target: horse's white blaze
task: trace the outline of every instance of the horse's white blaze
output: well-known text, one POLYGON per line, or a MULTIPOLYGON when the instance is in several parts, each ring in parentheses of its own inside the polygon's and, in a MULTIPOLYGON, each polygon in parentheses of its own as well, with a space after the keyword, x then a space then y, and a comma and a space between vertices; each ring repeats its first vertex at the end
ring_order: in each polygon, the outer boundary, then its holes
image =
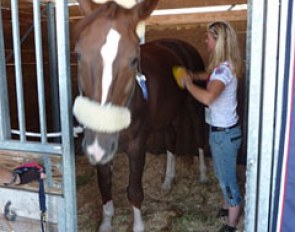
POLYGON ((95 138, 94 142, 91 144, 87 146, 87 152, 95 161, 97 163, 101 160, 105 152, 105 151, 99 144, 97 138, 95 138))
POLYGON ((112 80, 113 74, 112 65, 117 55, 118 51, 119 41, 121 37, 121 36, 116 30, 112 29, 109 30, 106 41, 104 45, 102 46, 101 51, 102 58, 103 62, 102 85, 102 96, 101 105, 103 105, 106 103, 107 97, 112 80))
POLYGON ((133 206, 134 220, 133 228, 133 232, 144 232, 144 223, 142 218, 140 209, 137 208, 133 206))
POLYGON ((103 216, 101 224, 99 228, 99 232, 107 232, 112 231, 112 218, 114 214, 114 208, 113 201, 110 201, 103 205, 103 216))
POLYGON ((162 184, 162 189, 169 190, 171 189, 173 180, 175 176, 175 155, 171 152, 167 150, 166 166, 166 170, 164 182, 162 184))

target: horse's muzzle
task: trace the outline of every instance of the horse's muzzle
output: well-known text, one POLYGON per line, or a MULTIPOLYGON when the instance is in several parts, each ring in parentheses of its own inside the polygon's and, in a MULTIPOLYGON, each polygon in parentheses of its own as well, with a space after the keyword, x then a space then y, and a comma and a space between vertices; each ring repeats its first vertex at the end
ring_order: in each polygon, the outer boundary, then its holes
POLYGON ((101 133, 97 133, 92 131, 86 128, 82 145, 85 153, 86 154, 90 164, 92 165, 105 164, 111 161, 116 153, 117 152, 118 144, 118 140, 119 136, 118 133, 111 134, 101 133))

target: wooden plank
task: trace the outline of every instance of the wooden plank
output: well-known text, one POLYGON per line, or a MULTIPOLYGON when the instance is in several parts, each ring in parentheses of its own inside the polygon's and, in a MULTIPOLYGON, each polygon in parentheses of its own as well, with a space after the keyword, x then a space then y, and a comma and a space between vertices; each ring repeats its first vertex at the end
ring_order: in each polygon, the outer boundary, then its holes
MULTIPOLYGON (((218 20, 235 21, 246 21, 247 19, 247 10, 237 10, 235 11, 224 11, 205 13, 180 14, 166 15, 153 15, 149 17, 146 21, 146 26, 153 25, 161 26, 166 25, 175 25, 179 24, 179 25, 183 24, 200 23, 209 22, 218 20)), ((78 16, 74 16, 70 17, 71 22, 75 23, 76 20, 80 20, 84 17, 80 15, 78 16)))
MULTIPOLYGON (((247 0, 217 0, 213 1, 191 0, 187 1, 179 0, 161 0, 157 8, 158 10, 167 9, 189 8, 192 7, 201 7, 219 5, 224 5, 243 4, 247 4, 247 0)), ((20 9, 19 7, 20 14, 20 18, 21 24, 26 22, 27 23, 32 22, 32 3, 27 1, 22 0, 24 1, 20 1, 20 9)), ((6 22, 11 20, 10 5, 10 0, 4 0, 1 5, 7 10, 3 10, 3 21, 6 22)), ((81 18, 81 12, 78 6, 74 6, 69 8, 69 16, 70 20, 75 20, 81 18)), ((178 18, 181 16, 169 16, 178 18)), ((157 17, 152 20, 156 20, 161 17, 157 17)), ((158 22, 164 22, 167 20, 161 20, 158 22)), ((188 17, 185 15, 183 15, 183 18, 188 17)), ((44 15, 42 20, 45 20, 44 15)), ((211 17, 211 14, 207 15, 211 17)))
MULTIPOLYGON (((217 5, 226 5, 243 4, 247 4, 248 0, 212 0, 208 1, 198 0, 160 0, 157 9, 174 9, 192 7, 212 6, 217 5)), ((32 3, 32 0, 20 0, 19 2, 20 8, 24 8, 31 7, 32 3)), ((2 0, 1 6, 5 7, 10 7, 10 1, 12 0, 2 0)), ((44 3, 51 2, 55 2, 55 0, 43 0, 40 2, 44 3)), ((75 3, 78 1, 74 0, 68 0, 70 4, 71 3, 75 3)))
MULTIPOLYGON (((247 3, 247 0, 212 0, 208 1, 198 0, 160 0, 158 5, 158 9, 172 9, 188 7, 196 7, 214 5, 226 5, 239 4, 243 4, 247 3)), ((42 0, 41 2, 45 3, 50 2, 54 2, 57 0, 42 0)), ((75 3, 78 1, 74 0, 68 0, 69 3, 75 3)), ((26 0, 24 1, 31 2, 32 2, 32 0, 26 0)), ((9 0, 4 0, 4 2, 7 2, 9 0)))
POLYGON ((157 9, 176 9, 181 8, 200 7, 209 6, 220 5, 224 5, 243 4, 247 4, 247 0, 212 0, 208 1, 198 0, 160 0, 158 5, 157 9))
POLYGON ((149 18, 146 22, 146 25, 155 25, 159 26, 168 25, 172 25, 191 24, 209 22, 218 20, 235 21, 246 21, 247 19, 247 10, 241 10, 237 11, 227 11, 207 13, 184 14, 174 15, 154 15, 149 18))
MULTIPOLYGON (((189 1, 185 0, 186 1, 180 0, 161 0, 158 5, 157 10, 170 9, 188 8, 197 7, 204 7, 220 5, 224 5, 243 4, 247 4, 247 0, 218 0, 214 1, 192 0, 189 1)), ((70 19, 74 19, 80 16, 81 16, 81 12, 79 6, 73 6, 69 8, 69 11, 70 19)))
MULTIPOLYGON (((42 164, 43 163, 43 159, 41 158, 45 155, 25 152, 11 151, 6 151, 0 150, 0 166, 9 170, 12 170, 19 165, 26 162, 33 161, 37 161, 37 162, 42 164)), ((47 193, 56 194, 62 194, 62 190, 61 185, 62 187, 61 164, 61 157, 52 155, 51 154, 50 159, 52 166, 51 170, 52 174, 53 182, 53 186, 49 187, 45 180, 45 190, 47 193)), ((27 190, 35 192, 39 191, 38 190, 38 182, 31 182, 33 183, 23 185, 13 186, 8 187, 11 188, 21 190, 27 190)), ((0 187, 6 187, 4 186, 0 184, 0 187)))

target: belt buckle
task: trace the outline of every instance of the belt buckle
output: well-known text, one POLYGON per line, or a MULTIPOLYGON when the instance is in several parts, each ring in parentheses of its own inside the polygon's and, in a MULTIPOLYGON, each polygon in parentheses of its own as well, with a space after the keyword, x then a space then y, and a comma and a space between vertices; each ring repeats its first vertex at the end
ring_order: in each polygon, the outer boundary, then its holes
POLYGON ((211 129, 211 131, 216 132, 220 131, 218 132, 223 131, 227 128, 220 127, 216 127, 212 126, 211 129))

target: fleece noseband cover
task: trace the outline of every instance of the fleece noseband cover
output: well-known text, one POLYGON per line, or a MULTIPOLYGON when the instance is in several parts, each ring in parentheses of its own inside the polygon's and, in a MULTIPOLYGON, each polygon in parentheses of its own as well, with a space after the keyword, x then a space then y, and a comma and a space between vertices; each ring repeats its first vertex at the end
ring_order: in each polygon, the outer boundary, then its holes
POLYGON ((131 114, 128 108, 124 107, 117 106, 109 104, 105 105, 100 105, 99 103, 92 100, 86 97, 82 96, 78 96, 75 100, 73 108, 73 113, 79 123, 90 129, 94 131, 108 133, 113 133, 118 132, 126 128, 130 125, 131 119, 131 114))

